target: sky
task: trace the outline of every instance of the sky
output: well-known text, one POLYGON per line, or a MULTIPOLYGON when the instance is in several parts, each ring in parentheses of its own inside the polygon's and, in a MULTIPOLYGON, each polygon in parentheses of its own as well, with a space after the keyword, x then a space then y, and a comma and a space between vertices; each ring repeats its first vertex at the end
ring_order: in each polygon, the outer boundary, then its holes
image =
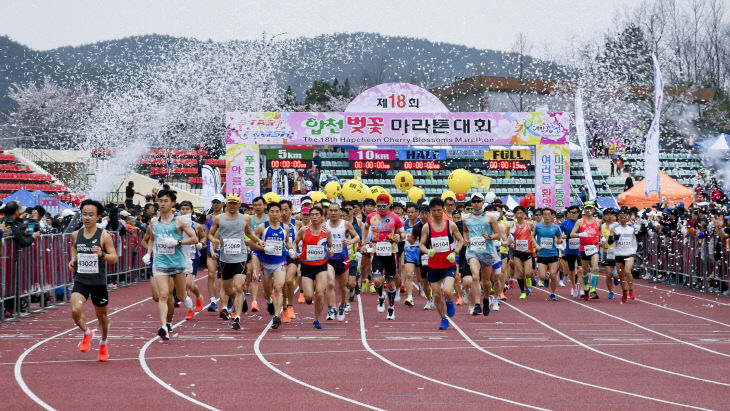
POLYGON ((156 33, 218 41, 236 39, 243 40, 259 38, 265 30, 269 36, 280 35, 284 37, 312 36, 341 32, 366 32, 413 37, 464 45, 480 49, 511 50, 518 34, 523 32, 532 46, 532 54, 537 56, 558 55, 575 40, 597 40, 613 26, 613 17, 627 8, 633 9, 641 0, 482 0, 417 0, 381 0, 349 1, 345 0, 273 1, 196 0, 184 1, 154 0, 0 0, 0 33, 36 50, 46 50, 62 46, 74 46, 130 36, 156 33))

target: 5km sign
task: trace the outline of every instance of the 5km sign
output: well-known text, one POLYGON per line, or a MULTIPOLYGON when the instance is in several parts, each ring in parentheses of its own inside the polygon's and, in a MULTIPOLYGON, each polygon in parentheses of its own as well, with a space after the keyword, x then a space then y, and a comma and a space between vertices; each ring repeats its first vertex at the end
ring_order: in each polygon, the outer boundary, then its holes
POLYGON ((313 160, 313 150, 297 149, 266 149, 265 152, 266 158, 269 160, 313 160))

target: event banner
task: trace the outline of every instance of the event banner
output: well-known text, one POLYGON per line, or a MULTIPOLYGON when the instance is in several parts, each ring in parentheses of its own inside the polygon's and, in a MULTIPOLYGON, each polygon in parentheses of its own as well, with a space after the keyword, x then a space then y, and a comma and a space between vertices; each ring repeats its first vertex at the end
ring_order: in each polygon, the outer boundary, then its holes
POLYGON ((648 195, 655 192, 660 192, 659 159, 660 129, 660 115, 662 106, 663 94, 663 80, 659 64, 655 56, 653 55, 654 68, 655 104, 655 112, 654 117, 646 137, 645 150, 645 194, 648 195))
POLYGON ((216 173, 213 168, 209 165, 203 165, 201 169, 202 184, 202 188, 204 205, 204 209, 209 210, 212 204, 212 199, 214 195, 220 192, 220 178, 216 176, 216 173))
POLYGON ((226 194, 235 193, 239 195, 244 203, 251 204, 254 198, 260 195, 260 153, 258 145, 248 144, 228 144, 226 151, 226 194))
POLYGON ((569 145, 537 145, 535 164, 535 171, 536 189, 535 206, 538 208, 548 207, 554 209, 566 208, 570 203, 570 168, 569 145))
POLYGON ((586 140, 586 131, 583 110, 582 91, 579 87, 576 92, 575 97, 576 129, 579 143, 582 153, 584 176, 588 193, 588 199, 595 201, 597 196, 596 190, 592 176, 586 140))
POLYGON ((226 119, 226 144, 248 144, 280 146, 286 144, 400 146, 442 146, 566 144, 569 132, 569 116, 565 113, 458 112, 452 113, 380 113, 317 112, 229 112, 226 119))

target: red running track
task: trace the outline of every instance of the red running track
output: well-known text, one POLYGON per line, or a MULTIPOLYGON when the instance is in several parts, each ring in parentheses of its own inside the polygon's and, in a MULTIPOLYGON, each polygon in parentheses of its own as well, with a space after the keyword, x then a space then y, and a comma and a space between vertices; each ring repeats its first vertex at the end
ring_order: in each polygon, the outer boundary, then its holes
MULTIPOLYGON (((88 353, 78 352, 81 331, 75 329, 67 306, 12 323, 0 323, 0 385, 3 409, 41 409, 74 410, 88 406, 121 409, 167 406, 179 409, 234 409, 248 406, 271 409, 339 408, 418 409, 509 409, 531 407, 543 409, 693 408, 712 409, 730 408, 730 300, 636 281, 637 299, 622 305, 618 299, 608 300, 605 291, 588 303, 570 298, 568 287, 559 288, 560 301, 550 302, 546 291, 536 288, 526 300, 517 300, 518 290, 509 290, 507 303, 488 316, 466 316, 466 306, 458 307, 450 330, 439 331, 436 311, 423 311, 424 298, 416 297, 416 308, 396 303, 396 321, 388 321, 376 309, 376 298, 371 293, 355 300, 345 322, 323 321, 324 330, 312 329, 313 305, 296 304, 297 319, 277 330, 267 330, 270 318, 266 312, 244 314, 243 331, 234 331, 214 313, 200 311, 192 321, 181 321, 170 342, 160 343, 156 337, 156 307, 149 297, 149 284, 139 284, 111 292, 110 362, 96 362, 97 339, 88 353)), ((87 318, 94 319, 92 307, 87 304, 87 318)), ((177 310, 175 322, 180 321, 184 310, 177 310)), ((198 276, 199 284, 204 285, 205 271, 198 276)))

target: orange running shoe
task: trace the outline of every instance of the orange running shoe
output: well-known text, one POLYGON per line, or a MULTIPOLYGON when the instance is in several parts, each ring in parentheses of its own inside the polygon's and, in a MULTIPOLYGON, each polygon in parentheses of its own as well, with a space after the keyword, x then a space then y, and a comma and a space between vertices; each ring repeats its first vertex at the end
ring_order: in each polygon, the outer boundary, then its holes
POLYGON ((195 312, 199 312, 202 311, 203 307, 203 300, 201 295, 196 301, 195 312))
POLYGON ((288 306, 285 311, 287 311, 287 313, 291 320, 296 318, 296 314, 295 314, 293 306, 288 306))
POLYGON ((88 334, 84 334, 80 347, 79 347, 81 352, 85 352, 89 351, 90 347, 90 344, 93 337, 93 331, 89 330, 90 331, 88 334))
POLYGON ((289 323, 291 320, 288 313, 288 309, 287 311, 286 309, 282 311, 282 319, 284 323, 289 323))
POLYGON ((305 301, 304 297, 303 292, 300 292, 298 300, 299 303, 305 303, 305 301))
POLYGON ((505 292, 501 292, 500 295, 500 300, 505 301, 507 300, 507 298, 504 293, 505 292))
POLYGON ((109 357, 108 350, 108 345, 106 344, 101 344, 99 347, 98 360, 103 362, 107 361, 109 357))
POLYGON ((237 317, 237 313, 235 312, 231 312, 230 314, 230 318, 233 319, 235 319, 237 317))
POLYGON ((461 306, 463 303, 462 297, 458 297, 456 301, 456 305, 461 306))
POLYGON ((258 312, 258 306, 257 301, 254 300, 251 304, 251 311, 254 312, 258 312))
POLYGON ((195 310, 191 309, 188 309, 187 313, 185 317, 185 320, 191 320, 193 317, 195 310))
POLYGON ((635 299, 634 291, 633 290, 629 290, 629 298, 633 300, 634 299, 635 299))

